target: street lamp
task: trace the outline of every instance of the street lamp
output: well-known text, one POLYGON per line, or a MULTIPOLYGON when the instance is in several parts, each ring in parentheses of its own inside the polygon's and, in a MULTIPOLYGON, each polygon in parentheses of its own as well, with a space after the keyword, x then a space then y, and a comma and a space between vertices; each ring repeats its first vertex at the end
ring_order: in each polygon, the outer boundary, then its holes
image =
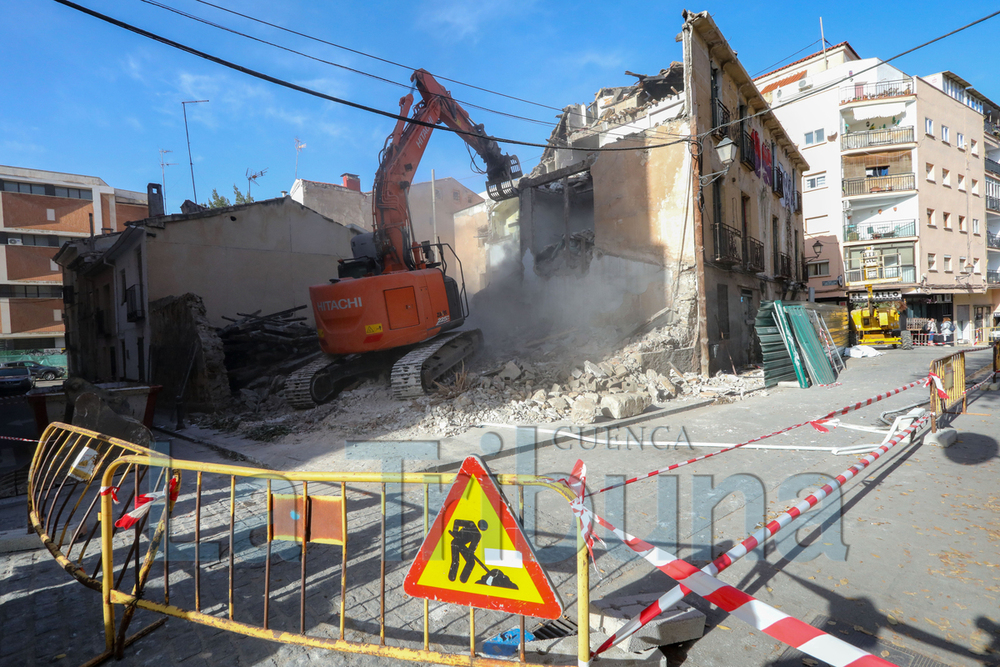
POLYGON ((814 259, 819 257, 823 248, 823 244, 818 240, 813 244, 812 248, 815 254, 814 259))
POLYGON ((189 161, 191 174, 194 203, 197 204, 197 199, 193 167, 193 163, 191 151, 190 142, 186 112, 186 104, 205 103, 209 102, 209 100, 197 100, 193 101, 182 101, 182 107, 183 111, 187 144, 189 155, 189 161))
POLYGON ((723 170, 703 175, 699 177, 700 186, 703 188, 726 174, 735 160, 737 146, 731 138, 726 137, 715 146, 717 156, 724 166, 723 170))

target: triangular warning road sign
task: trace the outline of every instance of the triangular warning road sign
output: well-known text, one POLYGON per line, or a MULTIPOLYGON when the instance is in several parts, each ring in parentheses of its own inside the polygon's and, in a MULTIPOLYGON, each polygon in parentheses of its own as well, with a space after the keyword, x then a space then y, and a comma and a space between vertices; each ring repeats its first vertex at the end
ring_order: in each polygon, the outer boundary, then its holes
POLYGON ((544 618, 558 618, 562 613, 563 607, 557 591, 539 563, 510 505, 483 461, 478 456, 469 456, 464 462, 404 581, 404 589, 409 595, 470 606, 544 618))

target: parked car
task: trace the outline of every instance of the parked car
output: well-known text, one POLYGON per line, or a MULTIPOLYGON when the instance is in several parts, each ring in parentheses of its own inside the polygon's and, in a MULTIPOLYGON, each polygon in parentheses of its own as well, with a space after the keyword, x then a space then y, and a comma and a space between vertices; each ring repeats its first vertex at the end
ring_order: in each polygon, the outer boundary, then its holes
POLYGON ((63 376, 66 371, 62 368, 40 364, 34 361, 15 361, 5 363, 1 366, 7 368, 27 368, 33 378, 39 378, 43 380, 53 380, 63 376))
POLYGON ((23 367, 5 367, 0 369, 0 392, 11 393, 25 393, 33 388, 34 384, 34 379, 27 368, 23 367))

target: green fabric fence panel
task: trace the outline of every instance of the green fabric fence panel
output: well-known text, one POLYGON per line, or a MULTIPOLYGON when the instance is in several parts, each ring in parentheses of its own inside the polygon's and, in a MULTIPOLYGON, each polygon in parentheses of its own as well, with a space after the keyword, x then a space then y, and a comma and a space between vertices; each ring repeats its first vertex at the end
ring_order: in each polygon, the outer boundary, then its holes
MULTIPOLYGON (((759 308, 755 321, 755 329, 761 346, 766 387, 776 386, 780 381, 797 381, 803 386, 809 386, 801 366, 801 362, 797 363, 789 352, 782 329, 787 329, 787 322, 785 327, 779 327, 779 323, 776 319, 774 302, 764 300, 759 308)), ((794 351, 794 341, 791 347, 794 351)), ((795 350, 796 358, 799 353, 795 350)))
POLYGON ((0 354, 0 364, 16 361, 33 361, 39 364, 56 367, 67 368, 67 355, 63 353, 61 354, 36 354, 17 352, 5 352, 0 354))
POLYGON ((804 305, 800 303, 783 304, 783 309, 786 314, 794 332, 795 341, 802 354, 805 365, 814 384, 831 384, 836 381, 836 374, 830 363, 814 325, 805 309, 804 305))

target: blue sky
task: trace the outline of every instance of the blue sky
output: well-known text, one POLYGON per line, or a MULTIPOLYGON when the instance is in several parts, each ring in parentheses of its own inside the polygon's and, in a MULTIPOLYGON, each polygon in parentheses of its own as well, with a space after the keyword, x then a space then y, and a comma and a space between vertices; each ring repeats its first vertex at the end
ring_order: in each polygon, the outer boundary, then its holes
MULTIPOLYGON (((295 173, 295 137, 307 145, 299 154, 299 177, 338 183, 343 172, 359 173, 364 189, 369 189, 391 120, 262 82, 107 24, 49 0, 0 0, 3 18, 0 27, 0 164, 100 176, 114 187, 144 191, 146 183, 161 181, 160 149, 167 149, 166 188, 168 212, 192 195, 181 101, 207 99, 211 102, 187 107, 198 199, 205 202, 213 188, 230 197, 234 183, 246 190, 246 170, 268 170, 253 188, 255 199, 271 197, 291 188, 295 173)), ((531 105, 445 82, 456 99, 550 124, 561 106, 590 102, 599 87, 634 83, 623 71, 653 74, 680 58, 681 4, 667 3, 579 3, 512 0, 378 2, 268 2, 253 0, 212 0, 215 4, 376 56, 535 102, 531 105)), ((751 75, 804 48, 794 59, 818 49, 820 10, 828 42, 849 41, 862 57, 888 57, 998 9, 986 3, 947 4, 916 2, 893 8, 865 3, 838 3, 833 8, 798 2, 719 2, 687 9, 710 11, 751 75)), ((79 0, 80 4, 209 53, 325 93, 396 113, 405 89, 233 35, 138 0, 79 0)), ((1000 27, 1000 16, 894 62, 906 73, 924 75, 947 69, 957 73, 990 98, 1000 102, 1000 86, 989 54, 1000 27)), ((192 0, 159 0, 162 4, 319 58, 408 85, 410 71, 279 31, 192 0)), ((479 192, 484 179, 471 171, 464 144, 454 135, 438 131, 425 154, 416 181, 452 176, 479 192)), ((493 135, 543 143, 552 127, 467 107, 471 117, 493 135)), ((543 149, 506 146, 505 151, 517 154, 529 172, 543 149)))

